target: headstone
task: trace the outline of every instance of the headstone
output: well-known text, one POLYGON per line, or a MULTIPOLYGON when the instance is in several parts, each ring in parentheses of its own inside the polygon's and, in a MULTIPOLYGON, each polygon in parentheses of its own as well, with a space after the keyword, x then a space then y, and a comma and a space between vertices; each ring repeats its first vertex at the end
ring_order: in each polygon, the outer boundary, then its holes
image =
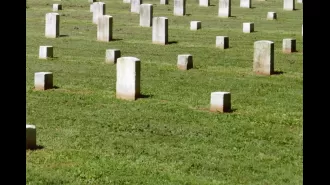
POLYGON ((206 7, 210 6, 210 0, 199 0, 199 6, 206 7))
POLYGON ((225 49, 229 48, 229 37, 227 36, 216 36, 216 47, 221 49, 225 49))
POLYGON ((153 5, 151 4, 141 4, 140 7, 140 26, 145 27, 150 27, 152 26, 153 10, 153 5))
POLYGON ((283 38, 282 47, 283 53, 291 53, 296 51, 296 39, 288 38, 284 39, 283 38))
POLYGON ((93 5, 93 23, 96 24, 98 23, 98 18, 101 16, 105 15, 106 9, 106 4, 102 2, 94 2, 93 5))
POLYGON ((26 124, 26 149, 35 149, 37 147, 36 142, 36 129, 35 125, 26 124))
POLYGON ((191 54, 180 54, 182 55, 178 55, 177 61, 177 65, 178 69, 183 70, 188 70, 192 68, 193 68, 193 59, 191 54))
POLYGON ((218 17, 223 17, 227 18, 231 16, 231 0, 219 0, 219 6, 218 13, 218 17))
POLYGON ((131 0, 123 0, 123 3, 131 3, 131 0))
POLYGON ((40 46, 39 49, 39 59, 42 59, 53 58, 53 46, 40 46))
POLYGON ((50 38, 55 38, 60 36, 59 26, 60 22, 60 17, 58 13, 47 13, 46 16, 45 34, 45 37, 50 38))
POLYGON ((121 57, 117 59, 116 74, 117 79, 116 80, 116 98, 120 99, 131 100, 135 100, 139 97, 140 93, 140 76, 141 64, 140 59, 133 57, 121 57))
POLYGON ((251 8, 251 0, 240 0, 240 7, 245 8, 251 8))
POLYGON ((249 33, 254 32, 254 23, 250 22, 246 22, 248 23, 243 23, 243 33, 249 33))
POLYGON ((153 18, 152 29, 152 43, 157 44, 165 45, 168 44, 168 18, 166 17, 155 17, 153 18))
POLYGON ((201 29, 201 21, 191 21, 190 24, 190 30, 196 30, 201 29))
POLYGON ((184 16, 186 12, 186 0, 174 0, 174 15, 177 16, 184 16))
POLYGON ((62 5, 60 4, 53 4, 53 11, 63 10, 62 9, 62 5))
POLYGON ((253 70, 256 74, 269 75, 273 74, 274 72, 274 42, 265 40, 262 40, 254 42, 254 51, 253 66, 253 70))
POLYGON ((36 72, 34 76, 34 86, 35 90, 45 90, 53 88, 53 76, 52 72, 36 72))
POLYGON ((268 12, 267 15, 267 20, 276 20, 277 18, 277 14, 274 12, 268 12))
POLYGON ((108 49, 107 48, 106 53, 105 63, 110 64, 115 64, 117 63, 117 59, 121 57, 121 53, 119 49, 108 49))
POLYGON ((160 0, 160 4, 168 5, 166 4, 168 4, 168 0, 160 0))
POLYGON ((293 11, 295 8, 295 0, 283 0, 283 8, 284 10, 293 11))
POLYGON ((211 95, 210 107, 210 111, 215 112, 230 112, 231 110, 231 96, 230 92, 212 92, 211 95))
POLYGON ((140 11, 140 5, 142 4, 142 0, 131 0, 131 12, 134 13, 138 13, 139 15, 140 11))
POLYGON ((102 15, 104 16, 100 16, 98 21, 97 28, 97 40, 100 41, 108 42, 112 40, 112 33, 113 21, 113 17, 109 15, 102 15))

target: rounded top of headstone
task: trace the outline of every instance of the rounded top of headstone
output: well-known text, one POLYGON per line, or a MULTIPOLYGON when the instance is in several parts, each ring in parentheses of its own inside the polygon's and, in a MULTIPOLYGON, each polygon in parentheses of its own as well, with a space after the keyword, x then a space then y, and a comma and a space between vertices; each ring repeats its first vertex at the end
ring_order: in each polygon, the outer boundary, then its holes
POLYGON ((285 38, 282 40, 295 40, 297 39, 291 38, 285 38))
POLYGON ((230 92, 223 92, 220 91, 216 92, 212 92, 211 95, 217 95, 217 94, 221 95, 226 94, 230 94, 230 92))
POLYGON ((34 74, 44 74, 42 75, 48 74, 52 74, 52 72, 37 72, 34 74))
POLYGON ((34 129, 37 127, 35 125, 27 124, 26 125, 26 130, 27 128, 34 129))
POLYGON ((165 19, 169 19, 166 17, 156 17, 154 18, 165 19))
POLYGON ((260 41, 255 41, 255 43, 267 43, 271 44, 275 42, 267 40, 266 40, 258 40, 260 41))
POLYGON ((105 17, 112 18, 114 16, 108 15, 102 15, 105 17))
POLYGON ((60 14, 55 12, 51 12, 46 14, 58 15, 60 14))

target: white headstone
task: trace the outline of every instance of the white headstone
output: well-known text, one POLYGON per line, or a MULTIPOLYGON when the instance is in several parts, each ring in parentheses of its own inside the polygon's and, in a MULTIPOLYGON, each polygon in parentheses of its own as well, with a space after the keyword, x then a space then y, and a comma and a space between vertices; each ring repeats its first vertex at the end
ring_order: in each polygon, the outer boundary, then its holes
POLYGON ((55 38, 60 36, 59 26, 60 22, 60 17, 58 13, 48 13, 46 14, 45 31, 45 37, 50 38, 55 38))
POLYGON ((35 125, 26 124, 26 149, 35 149, 37 147, 36 142, 36 129, 35 125))
POLYGON ((121 53, 119 49, 107 49, 106 52, 105 63, 110 64, 115 64, 117 63, 117 59, 121 57, 121 53))
POLYGON ((184 16, 186 12, 186 0, 174 0, 174 15, 177 16, 184 16))
POLYGON ((229 37, 227 36, 216 36, 216 47, 221 49, 225 49, 229 48, 229 37))
POLYGON ((197 30, 201 29, 201 21, 191 21, 190 24, 190 30, 197 30))
POLYGON ((99 16, 99 19, 97 25, 97 40, 100 41, 108 42, 112 40, 112 33, 113 21, 113 17, 109 15, 102 15, 104 16, 99 16))
POLYGON ((246 22, 248 23, 243 23, 243 33, 249 33, 254 32, 254 23, 250 22, 246 22))
POLYGON ((141 4, 140 7, 140 26, 145 27, 150 27, 152 26, 153 10, 153 5, 151 4, 141 4))
POLYGON ((266 40, 262 40, 254 42, 254 50, 253 67, 253 71, 257 74, 266 75, 270 75, 274 73, 274 42, 266 40))
POLYGON ((168 44, 168 18, 166 17, 153 17, 152 30, 152 43, 157 44, 165 45, 168 44))
POLYGON ((102 2, 97 2, 93 3, 93 9, 92 7, 93 11, 92 10, 93 14, 93 23, 96 24, 98 23, 98 18, 101 16, 105 15, 106 9, 106 4, 102 2))
POLYGON ((230 92, 212 92, 211 95, 210 107, 210 111, 215 112, 230 112, 231 110, 231 96, 230 92))
POLYGON ((283 8, 284 10, 293 11, 295 8, 295 0, 283 0, 283 8))
POLYGON ((52 58, 53 56, 53 46, 40 46, 39 49, 39 59, 43 59, 52 58))
POLYGON ((138 13, 139 15, 140 11, 140 5, 142 4, 142 0, 131 0, 131 12, 134 13, 138 13))
POLYGON ((191 54, 180 54, 182 55, 178 55, 177 64, 178 69, 183 70, 188 70, 192 68, 193 68, 193 59, 191 54))
POLYGON ((34 76, 34 86, 35 90, 45 90, 53 88, 53 76, 52 72, 36 72, 34 76))
POLYGON ((218 13, 218 17, 223 17, 227 18, 231 16, 231 0, 219 0, 219 6, 218 13))
POLYGON ((131 100, 135 100, 139 97, 140 93, 140 76, 141 64, 140 59, 133 57, 121 57, 117 59, 116 69, 117 67, 116 76, 116 98, 120 99, 131 100))

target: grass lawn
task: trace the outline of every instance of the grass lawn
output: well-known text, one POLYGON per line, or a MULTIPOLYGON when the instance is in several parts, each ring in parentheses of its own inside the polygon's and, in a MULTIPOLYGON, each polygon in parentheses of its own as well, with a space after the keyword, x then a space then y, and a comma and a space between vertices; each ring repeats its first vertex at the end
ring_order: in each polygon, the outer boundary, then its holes
POLYGON ((301 185, 302 179, 303 65, 303 39, 301 35, 303 19, 302 4, 296 4, 297 11, 283 11, 283 0, 252 1, 252 9, 239 8, 239 0, 232 0, 232 18, 218 18, 218 0, 211 0, 211 7, 199 7, 197 0, 187 0, 186 16, 173 16, 173 0, 167 5, 160 5, 158 0, 144 0, 143 3, 153 3, 153 16, 168 16, 169 28, 169 42, 175 42, 165 46, 152 44, 152 28, 139 27, 139 14, 130 13, 130 4, 126 4, 121 0, 103 0, 106 4, 106 14, 113 16, 113 36, 116 40, 109 42, 100 42, 96 40, 97 27, 92 22, 89 0, 64 0, 60 1, 36 0, 26 0, 26 115, 27 123, 37 125, 37 143, 43 149, 26 151, 26 184, 36 185, 40 184, 105 185, 109 184, 178 185, 301 185), (131 101, 115 99, 116 73, 116 65, 105 64, 105 49, 121 49, 121 56, 132 56, 141 59, 141 93, 150 97, 131 101), (275 43, 275 70, 284 73, 279 75, 263 76, 254 74, 252 70, 253 54, 253 43, 259 40, 269 40, 275 43), (60 37, 55 39, 45 38, 45 14, 52 12, 52 3, 61 3, 64 9, 60 11, 60 37), (230 91, 233 113, 212 113, 208 111, 210 104, 210 94, 215 91, 230 91), (34 91, 34 72, 53 72, 55 89, 44 91, 34 91), (193 56, 194 68, 187 71, 177 70, 177 55, 187 53, 193 56), (282 42, 283 38, 295 38, 298 52, 287 54, 282 53, 282 42), (39 46, 49 45, 54 47, 54 58, 47 60, 38 59, 39 46), (216 36, 228 36, 230 49, 222 50, 215 47, 216 36), (242 33, 243 22, 254 22, 255 33, 242 33), (202 30, 190 31, 190 21, 202 21, 202 30), (271 11, 277 12, 278 19, 274 21, 266 20, 266 14, 271 11))

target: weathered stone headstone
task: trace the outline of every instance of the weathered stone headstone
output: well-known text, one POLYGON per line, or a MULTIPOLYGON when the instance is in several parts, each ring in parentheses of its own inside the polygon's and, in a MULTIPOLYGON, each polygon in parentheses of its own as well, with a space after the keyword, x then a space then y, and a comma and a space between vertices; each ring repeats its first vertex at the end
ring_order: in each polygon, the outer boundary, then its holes
POLYGON ((166 17, 155 17, 153 18, 152 29, 152 43, 157 44, 165 45, 168 44, 168 18, 166 17))
POLYGON ((186 0, 174 0, 174 15, 177 16, 184 16, 186 12, 186 0))
POLYGON ((52 72, 36 72, 34 76, 34 86, 35 90, 45 90, 53 88, 53 76, 52 72))
POLYGON ((251 0, 240 0, 240 7, 245 8, 251 8, 251 0))
POLYGON ((123 0, 123 3, 131 3, 131 0, 123 0))
POLYGON ((119 49, 107 49, 106 52, 105 63, 110 64, 115 64, 117 63, 117 59, 121 57, 121 53, 119 49))
POLYGON ((250 22, 246 22, 248 23, 243 23, 243 33, 249 33, 254 32, 254 23, 250 22))
POLYGON ((282 49, 283 53, 291 53, 296 51, 296 39, 288 38, 284 39, 283 40, 282 45, 282 49))
POLYGON ((106 4, 102 2, 94 2, 93 5, 93 9, 92 7, 93 11, 92 10, 93 14, 93 23, 95 24, 99 23, 98 22, 99 17, 105 15, 106 9, 106 4))
POLYGON ((55 38, 60 36, 59 26, 60 22, 60 17, 58 13, 48 13, 46 14, 45 37, 50 38, 55 38))
POLYGON ((53 58, 53 46, 40 46, 39 49, 39 59, 42 59, 53 58))
POLYGON ((210 0, 199 0, 199 6, 207 7, 210 6, 210 0))
POLYGON ((277 18, 277 14, 274 12, 268 12, 267 15, 267 20, 276 20, 277 18))
POLYGON ((178 55, 177 61, 177 65, 178 69, 183 70, 188 70, 192 68, 193 68, 193 58, 191 54, 180 54, 182 55, 178 55))
POLYGON ((254 51, 253 66, 253 70, 256 74, 269 75, 273 74, 274 72, 274 42, 265 40, 262 40, 254 42, 254 51))
POLYGON ((35 125, 26 124, 26 149, 36 149, 37 145, 36 144, 36 129, 35 125))
POLYGON ((102 15, 104 16, 100 16, 97 25, 97 40, 99 41, 103 41, 108 42, 112 40, 112 33, 113 21, 113 17, 109 15, 102 15))
POLYGON ((140 5, 142 4, 142 0, 131 0, 131 12, 134 13, 138 13, 139 15, 140 11, 140 5))
POLYGON ((63 10, 62 9, 62 5, 60 4, 53 4, 53 11, 63 10))
POLYGON ((140 93, 140 76, 141 64, 140 59, 133 57, 121 57, 117 59, 116 70, 117 75, 116 84, 116 98, 120 99, 131 100, 135 100, 139 97, 140 93))
POLYGON ((216 47, 221 49, 225 49, 229 48, 229 37, 227 36, 216 36, 216 47))
POLYGON ((140 7, 140 26, 145 27, 150 27, 152 26, 153 10, 153 5, 151 4, 141 4, 140 7))
POLYGON ((201 21, 191 21, 190 24, 190 30, 196 30, 201 29, 201 21))
POLYGON ((231 0, 219 0, 219 6, 218 13, 218 17, 223 17, 227 18, 231 16, 231 0))
POLYGON ((166 4, 168 4, 168 0, 160 0, 160 4, 168 5, 166 4))
POLYGON ((283 0, 283 8, 284 10, 293 11, 295 8, 295 0, 283 0))
POLYGON ((231 110, 231 96, 230 92, 212 92, 211 95, 210 107, 210 111, 215 112, 230 112, 231 110))

